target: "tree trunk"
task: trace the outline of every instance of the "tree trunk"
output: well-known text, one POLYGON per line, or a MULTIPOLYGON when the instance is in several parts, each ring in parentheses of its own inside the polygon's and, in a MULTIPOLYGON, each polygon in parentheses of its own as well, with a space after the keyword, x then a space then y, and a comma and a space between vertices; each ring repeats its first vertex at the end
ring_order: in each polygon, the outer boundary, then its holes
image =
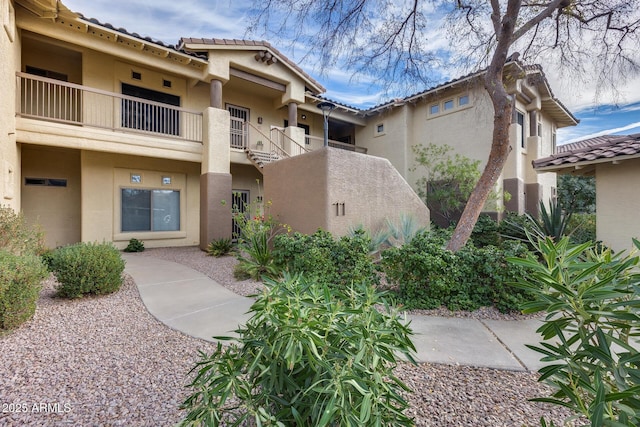
MULTIPOLYGON (((508 52, 512 42, 513 30, 520 5, 519 0, 509 0, 506 15, 500 20, 499 10, 494 10, 493 20, 498 42, 491 61, 484 76, 484 86, 488 93, 493 105, 494 113, 492 143, 489 158, 481 176, 469 198, 461 217, 447 245, 447 249, 455 252, 462 248, 470 237, 476 222, 489 195, 496 183, 502 171, 510 151, 509 131, 511 122, 513 101, 504 87, 503 74, 508 52)), ((493 7, 498 6, 492 2, 493 7)))
MULTIPOLYGON (((476 222, 489 195, 495 186, 504 166, 510 151, 509 131, 511 120, 512 103, 505 91, 504 96, 491 96, 495 111, 493 137, 489 159, 477 184, 470 196, 454 232, 447 245, 447 249, 455 252, 462 248, 470 237, 476 222)), ((502 85, 501 80, 498 84, 502 85)))

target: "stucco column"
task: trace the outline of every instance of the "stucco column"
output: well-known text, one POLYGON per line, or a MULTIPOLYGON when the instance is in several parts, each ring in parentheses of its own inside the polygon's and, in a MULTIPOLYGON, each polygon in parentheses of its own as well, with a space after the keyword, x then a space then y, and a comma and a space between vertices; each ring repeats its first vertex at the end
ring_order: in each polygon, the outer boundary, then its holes
POLYGON ((305 132, 302 128, 295 126, 290 126, 285 129, 285 135, 291 139, 285 139, 284 144, 284 148, 289 154, 293 156, 297 155, 302 154, 299 147, 305 147, 305 132), (296 142, 298 145, 297 147, 292 141, 292 140, 296 142))
POLYGON ((231 213, 232 179, 230 172, 230 115, 228 111, 212 107, 208 107, 203 113, 203 140, 200 185, 200 248, 205 250, 209 242, 216 239, 225 238, 231 238, 232 231, 231 226, 232 222, 231 213))
POLYGON ((291 127, 297 127, 298 125, 297 113, 298 111, 297 107, 297 103, 291 101, 288 105, 288 125, 291 127))
POLYGON ((216 79, 212 79, 210 83, 210 106, 218 109, 222 109, 222 82, 216 79))

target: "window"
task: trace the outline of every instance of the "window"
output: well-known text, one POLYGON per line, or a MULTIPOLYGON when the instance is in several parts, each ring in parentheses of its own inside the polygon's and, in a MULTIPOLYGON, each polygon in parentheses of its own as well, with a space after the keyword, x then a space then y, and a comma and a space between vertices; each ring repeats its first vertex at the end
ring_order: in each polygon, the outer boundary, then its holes
POLYGON ((27 65, 24 70, 29 74, 35 75, 62 81, 67 82, 69 77, 65 74, 49 70, 39 68, 27 65))
POLYGON ((38 186, 59 187, 67 187, 67 179, 45 178, 35 178, 25 177, 25 185, 32 186, 38 186))
POLYGON ((122 100, 122 127, 127 128, 172 135, 179 135, 180 126, 179 111, 170 106, 180 107, 180 97, 173 95, 122 83, 122 94, 125 95, 155 102, 152 104, 128 98, 122 100), (154 103, 168 104, 166 106, 161 106, 154 103))
POLYGON ((517 135, 518 143, 522 148, 526 148, 525 130, 524 123, 524 114, 519 111, 516 111, 516 115, 517 135))
POLYGON ((437 104, 435 104, 430 107, 430 114, 434 115, 439 113, 439 105, 437 104))
POLYGON ((180 230, 180 191, 176 190, 151 190, 143 189, 121 188, 121 231, 125 232, 130 231, 176 231, 180 230))
POLYGON ((384 124, 378 124, 376 129, 377 133, 383 133, 384 131, 384 124))
POLYGON ((538 123, 537 128, 537 136, 541 137, 542 135, 542 124, 540 123, 538 123))
POLYGON ((470 104, 469 103, 469 96, 467 95, 463 95, 458 98, 458 106, 462 106, 470 104))
POLYGON ((444 110, 450 110, 454 108, 454 101, 452 100, 448 100, 444 102, 444 110))

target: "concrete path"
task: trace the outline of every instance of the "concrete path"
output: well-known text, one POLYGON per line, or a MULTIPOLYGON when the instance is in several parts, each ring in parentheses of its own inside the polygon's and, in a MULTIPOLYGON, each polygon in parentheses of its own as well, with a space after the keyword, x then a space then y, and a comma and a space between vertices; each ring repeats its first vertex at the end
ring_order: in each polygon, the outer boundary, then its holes
MULTIPOLYGON (((206 276, 183 265, 151 257, 132 254, 123 254, 126 261, 126 272, 132 276, 136 283, 143 301, 150 313, 163 323, 186 334, 211 341, 213 336, 234 336, 233 332, 249 318, 248 312, 253 300, 233 293, 206 276)), ((416 361, 462 365, 521 371, 537 371, 542 365, 539 354, 527 348, 525 344, 538 344, 539 336, 534 332, 541 323, 537 320, 515 321, 481 320, 410 315, 409 319, 415 335, 413 340, 417 350, 416 361)))

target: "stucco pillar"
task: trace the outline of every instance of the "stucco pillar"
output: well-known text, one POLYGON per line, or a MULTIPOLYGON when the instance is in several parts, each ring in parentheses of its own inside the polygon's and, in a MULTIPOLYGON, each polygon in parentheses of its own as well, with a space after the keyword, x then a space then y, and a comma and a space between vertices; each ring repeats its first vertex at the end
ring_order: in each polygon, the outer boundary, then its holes
POLYGON ((203 173, 213 172, 220 173, 230 173, 230 114, 228 111, 212 107, 208 107, 203 113, 203 141, 201 171, 203 173))
POLYGON ((504 205, 506 210, 511 212, 515 212, 519 214, 523 214, 525 207, 525 192, 524 183, 520 179, 516 178, 503 179, 503 190, 509 192, 512 198, 504 205))
POLYGON ((298 125, 297 113, 298 111, 296 102, 292 102, 288 104, 288 125, 291 127, 297 127, 298 125))
POLYGON ((200 181, 200 248, 205 251, 209 242, 214 240, 224 238, 230 239, 232 236, 232 213, 231 209, 232 185, 232 176, 228 173, 209 173, 201 174, 200 181))
POLYGON ((228 111, 212 107, 208 107, 203 113, 203 140, 200 185, 200 248, 204 250, 212 240, 222 238, 231 238, 232 229, 231 208, 232 186, 232 177, 230 173, 230 115, 228 111))
POLYGON ((222 82, 216 79, 212 79, 210 83, 210 106, 218 109, 222 109, 222 82))
POLYGON ((284 144, 284 148, 292 157, 303 153, 300 147, 305 147, 305 133, 304 129, 299 127, 291 125, 285 129, 285 135, 289 138, 285 138, 284 144), (298 145, 297 146, 291 141, 295 141, 298 145))

